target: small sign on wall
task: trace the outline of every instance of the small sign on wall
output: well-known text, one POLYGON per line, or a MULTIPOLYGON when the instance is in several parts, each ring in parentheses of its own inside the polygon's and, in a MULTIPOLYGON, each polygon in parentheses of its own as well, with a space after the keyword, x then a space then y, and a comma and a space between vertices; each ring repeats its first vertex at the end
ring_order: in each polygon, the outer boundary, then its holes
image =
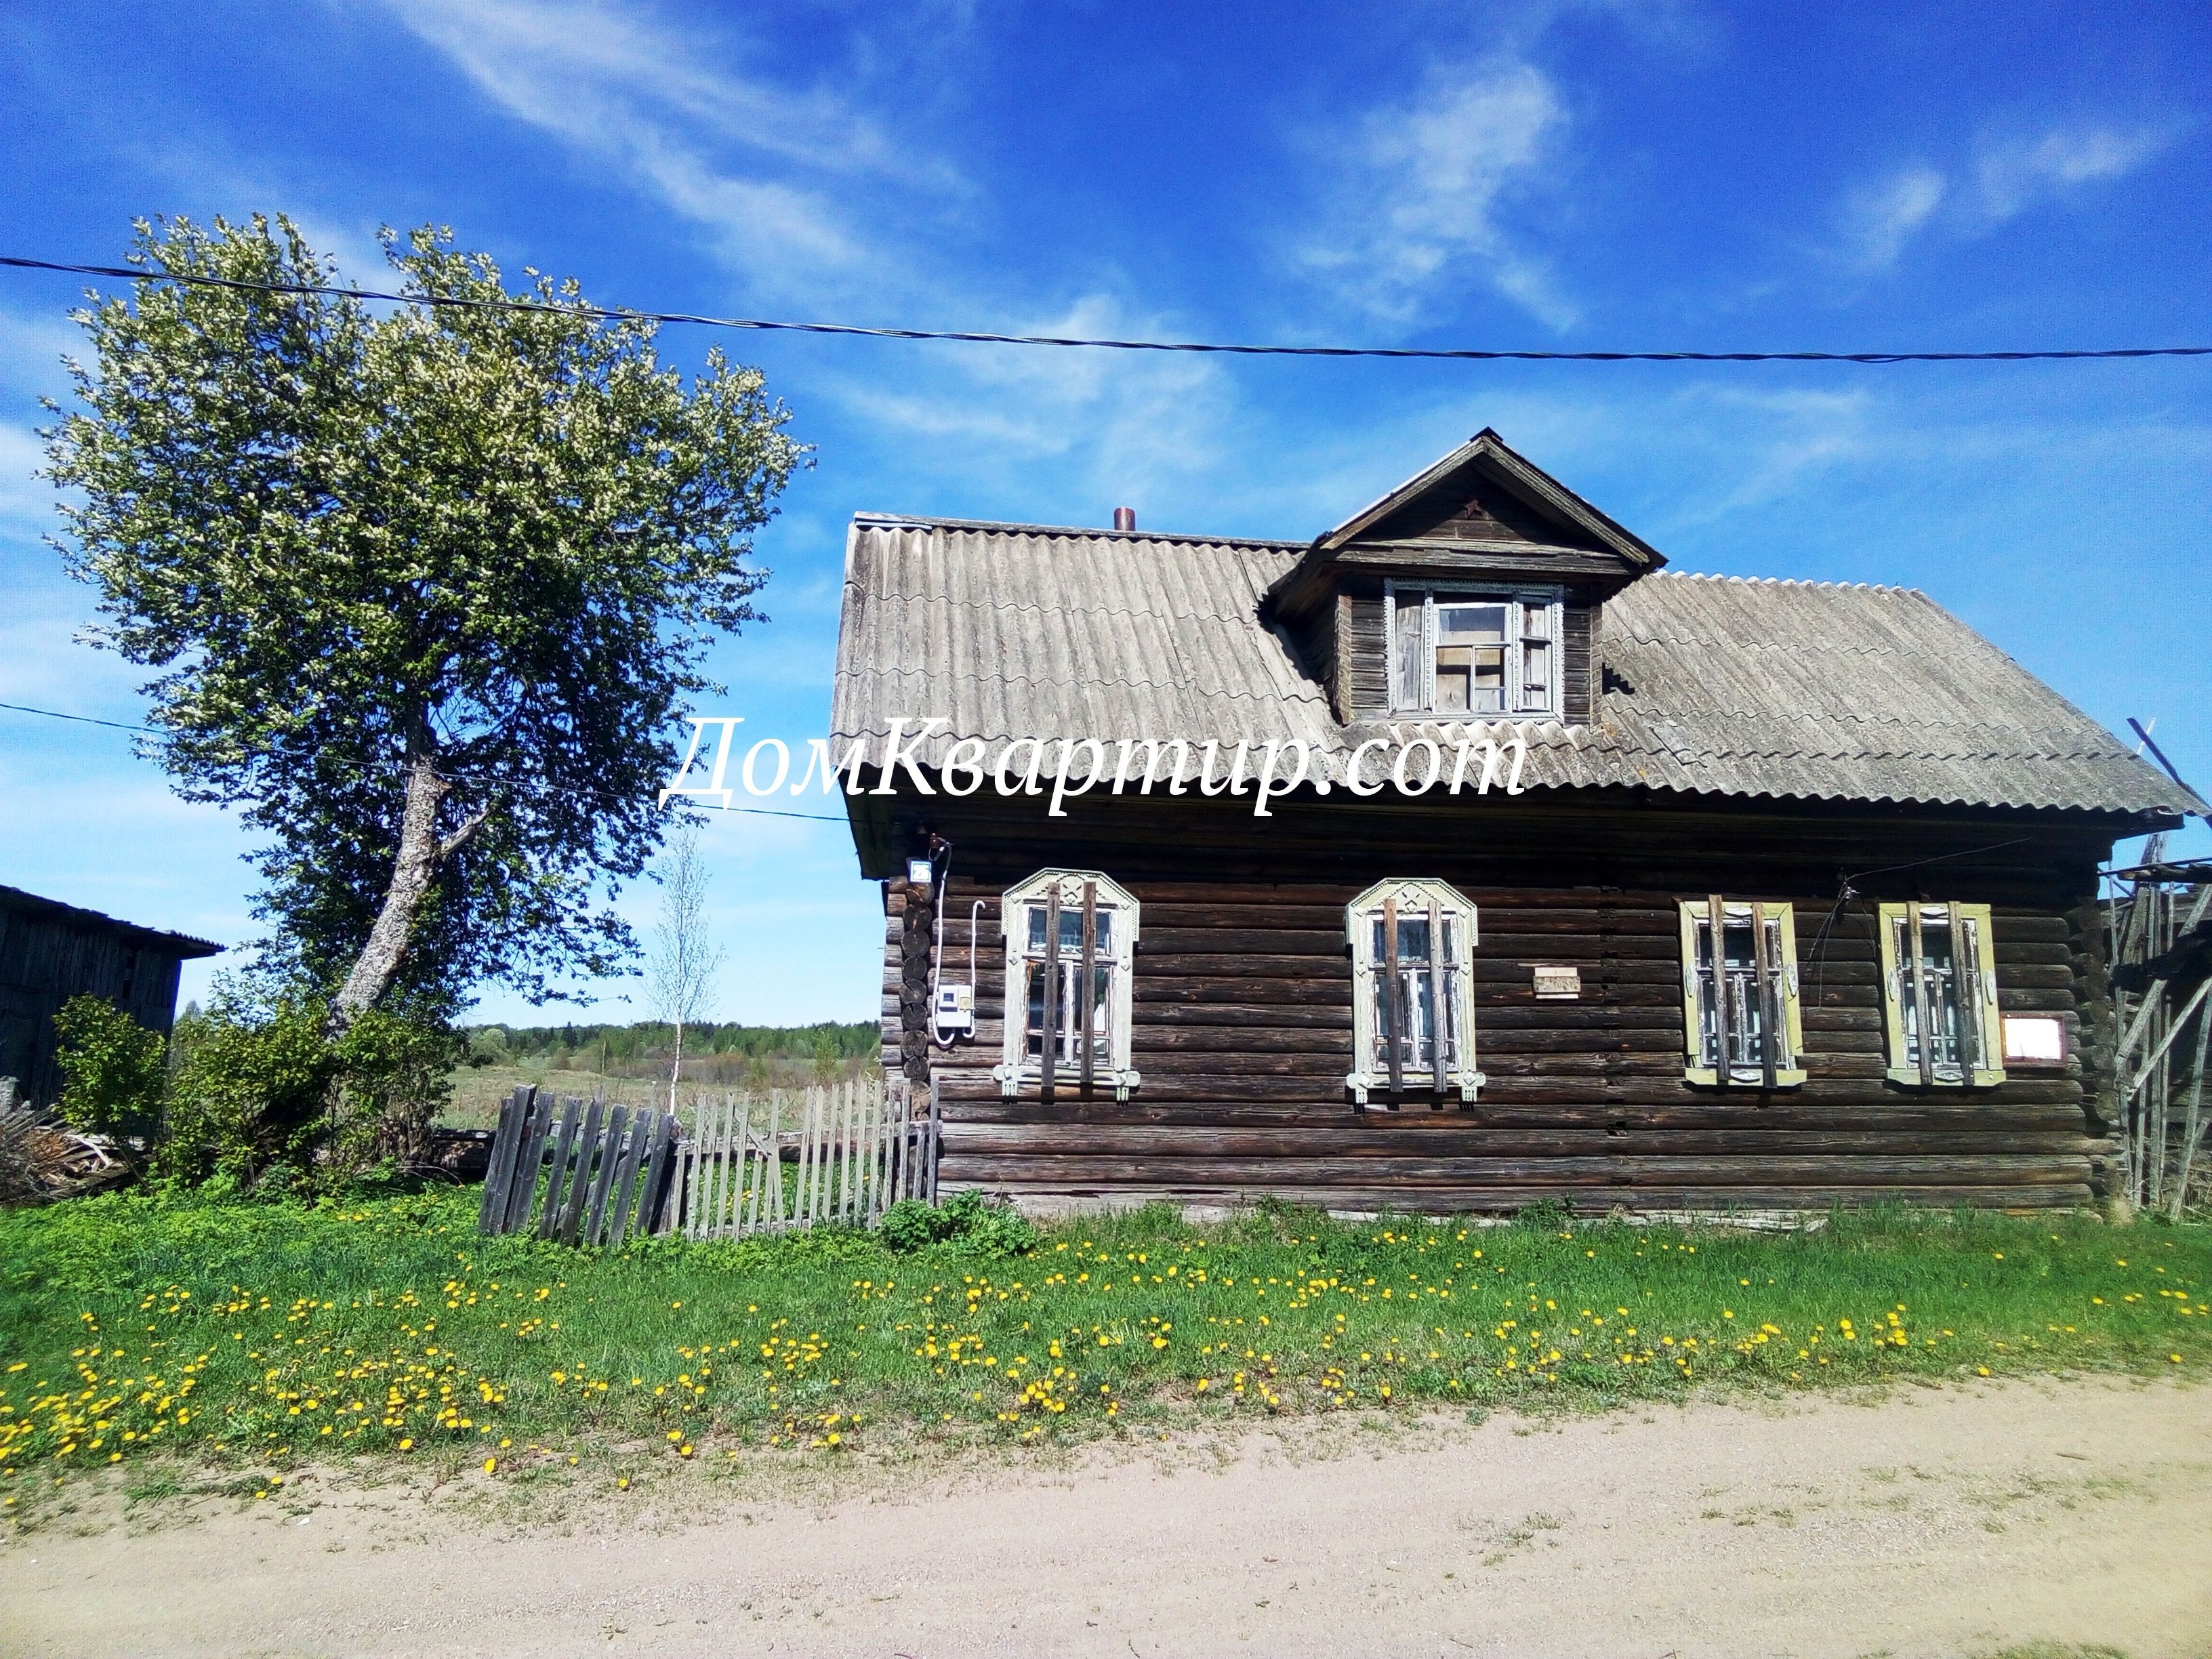
POLYGON ((1571 965, 1533 963, 1534 994, 1536 1000, 1577 1000, 1580 994, 1579 969, 1571 965))
POLYGON ((2064 1023, 2057 1015, 2005 1015, 2002 1018, 2004 1065, 2008 1066, 2063 1066, 2067 1058, 2064 1023))

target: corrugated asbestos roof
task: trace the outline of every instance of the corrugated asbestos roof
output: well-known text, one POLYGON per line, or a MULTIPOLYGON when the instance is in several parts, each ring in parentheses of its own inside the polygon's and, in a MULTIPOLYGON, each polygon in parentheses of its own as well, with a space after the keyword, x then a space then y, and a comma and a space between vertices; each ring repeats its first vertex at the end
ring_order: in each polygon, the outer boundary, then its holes
MULTIPOLYGON (((2124 811, 2203 811, 2203 805, 1924 594, 1897 588, 1661 574, 1638 579, 1604 607, 1600 650, 1607 682, 1595 727, 1528 722, 1525 787, 1632 787, 1707 794, 2124 811)), ((839 745, 865 737, 876 754, 893 719, 947 715, 951 724, 915 752, 934 764, 955 738, 981 738, 992 749, 1016 738, 1219 739, 1224 747, 1303 737, 1340 781, 1352 746, 1382 727, 1342 726, 1285 640, 1260 621, 1260 598, 1305 551, 1304 545, 1045 527, 860 517, 849 542, 832 719, 839 745)), ((1463 727, 1396 725, 1455 739, 1463 727)))

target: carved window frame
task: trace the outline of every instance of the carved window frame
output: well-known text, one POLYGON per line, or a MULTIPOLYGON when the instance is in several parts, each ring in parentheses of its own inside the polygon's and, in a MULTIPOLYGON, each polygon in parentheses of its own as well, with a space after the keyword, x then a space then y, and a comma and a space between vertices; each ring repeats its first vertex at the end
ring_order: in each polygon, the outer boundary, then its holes
POLYGON ((1989 1087, 2005 1081, 2002 1017, 1999 1001, 1990 905, 1919 901, 1881 903, 1877 910, 1889 1081, 1912 1087, 1989 1087), (1954 966, 1948 983, 1959 1018, 1960 1059, 1938 1065, 1933 1054, 1917 1054, 1911 1036, 1923 1025, 1923 997, 1930 1016, 1942 1013, 1941 994, 1947 983, 1925 951, 1925 933, 1932 924, 1947 930, 1954 966), (1922 965, 1917 993, 1912 969, 1917 948, 1922 965), (1970 946, 1962 956, 1957 947, 1962 935, 1970 946))
POLYGON ((1691 1084, 1715 1087, 1793 1088, 1805 1082, 1800 975, 1792 905, 1788 902, 1733 900, 1711 896, 1679 902, 1685 1039, 1685 1079, 1691 1084), (1750 1064, 1709 1063, 1705 1048, 1705 985, 1725 963, 1726 934, 1729 926, 1755 921, 1753 934, 1755 960, 1750 984, 1731 997, 1717 985, 1714 1004, 1723 1018, 1716 1029, 1715 1063, 1725 1060, 1726 1034, 1742 1016, 1741 997, 1746 994, 1764 998, 1759 1060, 1750 1064), (1719 944, 1710 964, 1701 961, 1700 939, 1711 932, 1715 908, 1721 911, 1719 944), (1771 1040, 1778 1030, 1784 1039, 1778 1049, 1771 1040))
MULTIPOLYGON (((1041 871, 1002 894, 1000 921, 1005 955, 1001 1062, 992 1070, 1004 1097, 1015 1097, 1026 1088, 1042 1090, 1045 1076, 1044 1057, 1027 1054, 1029 975, 1045 962, 1065 963, 1065 946, 1042 957, 1031 957, 1029 944, 1032 911, 1050 913, 1056 892, 1061 914, 1081 912, 1086 885, 1091 890, 1096 913, 1114 916, 1105 951, 1097 953, 1097 963, 1109 969, 1106 1065, 1093 1066, 1091 1086, 1110 1088, 1115 1099, 1124 1101, 1142 1079, 1131 1062, 1133 950, 1139 932, 1141 905, 1126 889, 1100 872, 1053 868, 1041 871)), ((1053 1073, 1054 1093, 1079 1094, 1080 1060, 1061 1062, 1056 1054, 1053 1073)))
POLYGON ((1455 1092, 1462 1103, 1474 1103, 1486 1079, 1478 1068, 1477 1034, 1472 989, 1474 951, 1479 940, 1478 907, 1447 884, 1433 878, 1401 878, 1378 882, 1346 906, 1345 924, 1353 975, 1353 1067, 1345 1079, 1357 1105, 1370 1107, 1370 1095, 1382 1093, 1397 1105, 1408 1097, 1455 1092), (1393 1094, 1389 1068, 1375 1065, 1382 1015, 1378 1005, 1378 963, 1374 947, 1375 923, 1393 899, 1398 914, 1409 920, 1450 921, 1449 960, 1437 963, 1433 949, 1430 964, 1446 981, 1443 998, 1431 1003, 1447 1010, 1447 1048, 1440 1089, 1436 1065, 1416 1070, 1401 1063, 1399 1089, 1393 1094))

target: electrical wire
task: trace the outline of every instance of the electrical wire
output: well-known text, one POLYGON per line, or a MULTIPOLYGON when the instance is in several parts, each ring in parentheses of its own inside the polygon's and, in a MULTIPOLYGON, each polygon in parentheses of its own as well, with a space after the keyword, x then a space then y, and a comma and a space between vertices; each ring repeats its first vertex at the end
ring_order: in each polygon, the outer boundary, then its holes
POLYGON ((100 719, 68 714, 8 702, 0 702, 0 709, 42 716, 77 723, 88 724, 133 732, 159 735, 149 728, 100 719))
MULTIPOLYGON (((0 702, 0 709, 148 735, 162 735, 157 730, 147 727, 8 702, 0 702)), ((796 812, 775 809, 724 807, 716 810, 843 825, 849 822, 844 817, 796 812)))
POLYGON ((554 310, 591 319, 884 339, 1254 356, 1548 362, 1835 363, 1874 366, 1908 363, 1997 362, 2212 357, 2212 345, 1972 351, 1965 350, 1825 351, 1565 350, 1310 345, 1090 337, 878 326, 573 305, 548 306, 534 301, 395 292, 321 284, 252 282, 242 279, 0 255, 0 267, 274 294, 316 295, 436 307, 523 312, 554 310))

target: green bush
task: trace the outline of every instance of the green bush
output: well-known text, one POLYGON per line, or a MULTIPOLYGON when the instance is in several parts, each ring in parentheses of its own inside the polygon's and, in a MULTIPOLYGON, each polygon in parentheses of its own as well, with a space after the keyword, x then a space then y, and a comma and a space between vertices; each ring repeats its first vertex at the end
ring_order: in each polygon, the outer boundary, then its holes
POLYGON ((292 998, 268 1009, 251 1010, 233 999, 220 997, 208 1012, 178 1025, 179 1057, 159 1162, 162 1174, 189 1185, 219 1177, 240 1188, 253 1188, 273 1173, 272 1188, 288 1186, 333 1125, 332 1091, 337 1079, 336 1057, 324 1035, 322 1009, 307 998, 292 998))
POLYGON ((444 1099, 459 1039, 441 1025, 377 1010, 365 1012, 335 1043, 325 1036, 325 1012, 320 999, 297 994, 262 1007, 221 998, 207 1013, 179 1024, 179 1064, 174 1079, 161 1164, 165 1173, 188 1184, 220 1178, 240 1188, 274 1194, 304 1187, 321 1191, 351 1179, 379 1158, 410 1159, 422 1152, 444 1099))
POLYGON ((917 1199, 902 1200, 890 1206, 878 1226, 884 1245, 899 1253, 908 1253, 936 1245, 945 1245, 957 1254, 992 1256, 1023 1254, 1036 1246, 1037 1230, 1015 1210, 989 1205, 981 1192, 964 1191, 934 1206, 917 1199))
POLYGON ((150 1139, 160 1126, 167 1087, 167 1044, 161 1034, 140 1025, 126 1013, 100 997, 80 995, 70 998, 53 1017, 64 1088, 58 1109, 63 1121, 80 1131, 130 1139, 150 1139))
POLYGON ((432 1128, 450 1096, 450 1075, 464 1046, 461 1037, 441 1024, 373 1009, 362 1012, 333 1048, 332 1059, 340 1094, 331 1145, 325 1149, 325 1162, 351 1171, 373 1157, 411 1160, 426 1152, 432 1128))

